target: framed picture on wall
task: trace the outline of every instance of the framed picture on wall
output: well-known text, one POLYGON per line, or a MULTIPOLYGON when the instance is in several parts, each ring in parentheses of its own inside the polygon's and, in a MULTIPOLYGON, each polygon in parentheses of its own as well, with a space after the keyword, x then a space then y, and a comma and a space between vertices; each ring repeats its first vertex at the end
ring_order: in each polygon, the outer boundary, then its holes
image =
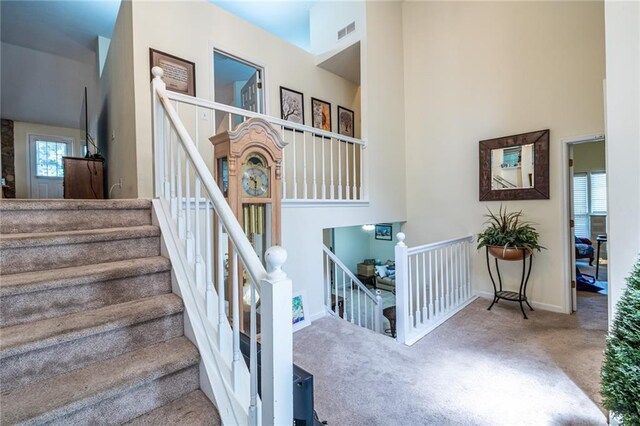
POLYGON ((293 293, 292 302, 292 324, 294 332, 303 328, 311 324, 310 318, 306 308, 305 299, 306 299, 304 291, 298 291, 293 293))
MULTIPOLYGON (((163 71, 163 79, 167 89, 190 96, 195 96, 196 92, 195 87, 195 63, 188 61, 166 53, 150 48, 150 70, 155 66, 159 66, 163 71)), ((153 75, 150 77, 153 79, 153 75)))
POLYGON ((312 115, 312 126, 326 131, 331 131, 331 105, 330 103, 311 97, 312 115))
POLYGON ((354 137, 354 112, 351 110, 338 105, 338 133, 347 136, 354 137))
POLYGON ((390 224, 376 224, 375 227, 375 239, 378 240, 392 241, 393 236, 392 235, 392 225, 390 224))
POLYGON ((281 118, 284 120, 299 124, 304 124, 304 113, 303 94, 294 90, 286 88, 281 86, 280 89, 281 113, 281 118))

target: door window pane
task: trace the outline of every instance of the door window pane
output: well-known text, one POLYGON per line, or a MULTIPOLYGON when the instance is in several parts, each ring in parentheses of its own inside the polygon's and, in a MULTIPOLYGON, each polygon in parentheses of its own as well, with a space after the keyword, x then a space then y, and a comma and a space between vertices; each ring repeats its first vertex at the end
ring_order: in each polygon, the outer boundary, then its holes
POLYGON ((38 140, 36 142, 36 176, 41 177, 63 177, 64 173, 62 157, 67 155, 67 143, 38 140))

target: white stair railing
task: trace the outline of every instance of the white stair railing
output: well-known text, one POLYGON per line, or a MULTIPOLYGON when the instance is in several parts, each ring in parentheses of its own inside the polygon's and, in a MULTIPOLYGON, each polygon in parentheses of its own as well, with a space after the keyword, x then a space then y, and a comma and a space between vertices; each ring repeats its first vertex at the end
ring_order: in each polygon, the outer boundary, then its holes
POLYGON ((382 315, 383 305, 379 289, 374 295, 335 255, 327 246, 323 245, 323 256, 325 292, 325 306, 332 314, 359 326, 380 333, 384 333, 382 325, 382 315))
POLYGON ((291 425, 293 420, 292 381, 292 311, 282 307, 291 306, 292 284, 281 268, 286 259, 286 252, 281 247, 271 247, 264 256, 271 272, 266 271, 229 206, 170 100, 171 96, 162 80, 162 69, 154 66, 152 86, 155 196, 154 205, 172 263, 175 276, 216 402, 224 424, 291 425), (242 297, 238 290, 239 270, 235 265, 241 265, 248 275, 250 323, 250 359, 248 369, 240 350, 240 312, 236 312, 242 297), (260 300, 261 346, 261 389, 258 389, 257 319, 258 296, 260 300), (226 274, 231 274, 231 295, 225 294, 226 274), (230 267, 225 267, 224 254, 227 247, 230 267), (231 308, 232 323, 227 319, 227 303, 231 308))
POLYGON ((474 236, 464 237, 410 248, 404 243, 405 234, 397 233, 398 242, 395 248, 396 272, 396 300, 397 340, 408 345, 413 344, 463 308, 476 298, 472 292, 470 270, 470 251, 474 236))
POLYGON ((208 100, 185 95, 167 90, 166 97, 172 101, 184 123, 187 123, 192 137, 197 143, 200 138, 206 139, 213 134, 231 129, 250 118, 261 118, 267 121, 279 131, 283 140, 287 145, 283 151, 282 166, 282 196, 283 204, 317 204, 366 203, 368 199, 365 183, 364 167, 366 159, 365 150, 367 143, 363 140, 334 133, 208 100))

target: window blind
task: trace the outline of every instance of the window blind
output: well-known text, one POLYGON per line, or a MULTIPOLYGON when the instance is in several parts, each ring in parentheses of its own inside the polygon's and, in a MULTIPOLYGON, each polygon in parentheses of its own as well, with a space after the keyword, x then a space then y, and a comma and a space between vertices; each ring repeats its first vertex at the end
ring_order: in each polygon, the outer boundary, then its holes
POLYGON ((590 178, 590 194, 591 214, 607 214, 607 184, 606 173, 601 172, 599 173, 591 173, 590 178))
POLYGON ((588 191, 588 174, 575 174, 573 178, 573 200, 575 235, 578 237, 590 238, 589 202, 588 191))

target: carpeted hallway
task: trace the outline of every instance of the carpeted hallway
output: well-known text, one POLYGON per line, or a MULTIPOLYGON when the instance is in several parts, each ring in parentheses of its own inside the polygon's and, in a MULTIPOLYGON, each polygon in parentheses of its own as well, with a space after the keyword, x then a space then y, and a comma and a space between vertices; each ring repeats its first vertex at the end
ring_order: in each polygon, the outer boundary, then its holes
POLYGON ((599 403, 599 372, 604 348, 607 319, 607 304, 605 296, 580 292, 579 313, 570 316, 540 311, 532 312, 528 321, 523 319, 516 304, 499 303, 490 311, 486 311, 489 301, 478 299, 443 325, 412 347, 406 347, 384 336, 367 331, 335 318, 322 319, 294 335, 294 361, 314 375, 315 407, 321 420, 327 420, 329 425, 524 425, 595 425, 606 424, 606 417, 599 403))

